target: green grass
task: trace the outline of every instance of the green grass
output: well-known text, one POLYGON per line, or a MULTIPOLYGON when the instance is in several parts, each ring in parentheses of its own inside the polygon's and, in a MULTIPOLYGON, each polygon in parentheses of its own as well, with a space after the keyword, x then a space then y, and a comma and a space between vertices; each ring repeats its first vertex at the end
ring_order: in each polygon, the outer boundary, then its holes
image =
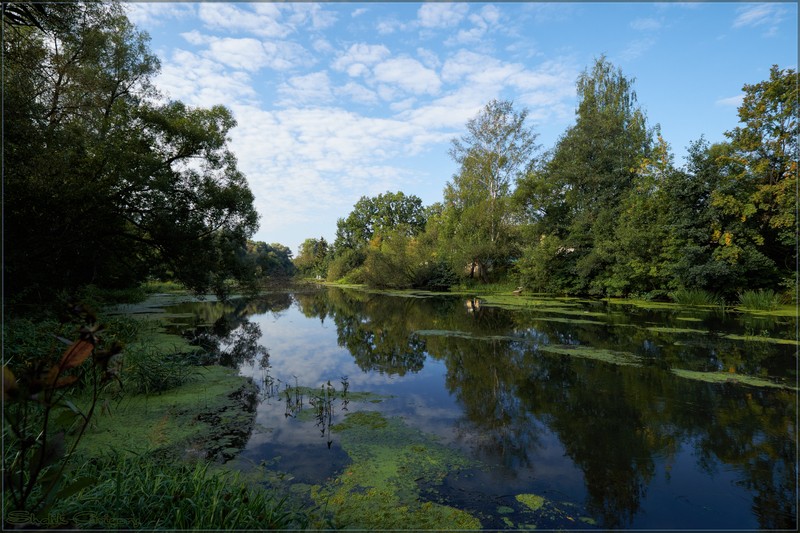
POLYGON ((255 529, 259 530, 304 528, 309 524, 306 516, 262 489, 249 485, 239 477, 238 473, 212 471, 207 463, 190 464, 161 461, 143 455, 138 457, 111 456, 85 463, 73 471, 74 475, 84 479, 89 485, 73 497, 60 501, 51 514, 60 516, 71 526, 81 529, 133 529, 140 530, 163 529, 255 529))
POLYGON ((758 291, 752 290, 748 290, 743 292, 738 295, 739 305, 743 308, 748 309, 770 311, 776 310, 781 303, 781 296, 770 289, 759 289, 758 291))

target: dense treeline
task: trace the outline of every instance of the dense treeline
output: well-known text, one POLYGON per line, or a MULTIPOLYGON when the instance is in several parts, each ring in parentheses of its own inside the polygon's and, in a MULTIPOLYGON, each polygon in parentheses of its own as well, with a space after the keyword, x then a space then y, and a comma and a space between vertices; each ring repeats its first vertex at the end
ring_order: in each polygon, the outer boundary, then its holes
POLYGON ((602 56, 578 78, 576 120, 551 149, 542 153, 535 143, 536 133, 525 124, 527 110, 516 110, 510 101, 492 101, 466 125, 467 135, 453 140, 450 154, 460 168, 445 188, 443 202, 423 209, 419 198, 398 192, 360 199, 347 219, 339 219, 336 242, 332 246, 323 239, 308 239, 302 246, 296 263, 301 273, 382 287, 444 287, 466 277, 482 281, 511 280, 534 291, 597 296, 664 297, 673 291, 699 289, 728 298, 745 289, 765 289, 794 294, 797 245, 796 193, 797 185, 798 95, 796 71, 772 66, 768 80, 742 88, 745 95, 739 110, 740 125, 725 134, 727 141, 711 144, 701 138, 690 145, 685 166, 678 167, 658 125, 650 126, 629 78, 602 56))
POLYGON ((160 64, 148 47, 148 37, 132 25, 117 2, 64 3, 3 5, 4 195, 4 294, 7 302, 43 302, 90 284, 102 288, 122 289, 134 287, 148 278, 173 279, 196 291, 224 291, 226 279, 255 279, 259 272, 294 273, 288 248, 247 241, 257 229, 258 215, 253 205, 253 195, 228 144, 228 135, 236 123, 230 111, 221 105, 206 110, 163 98, 152 84, 160 64))

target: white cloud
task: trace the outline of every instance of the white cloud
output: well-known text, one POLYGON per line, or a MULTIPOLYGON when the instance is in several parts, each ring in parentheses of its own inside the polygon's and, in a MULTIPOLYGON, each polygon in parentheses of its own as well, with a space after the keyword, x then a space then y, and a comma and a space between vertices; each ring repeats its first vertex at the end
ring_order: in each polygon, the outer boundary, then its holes
POLYGON ((367 67, 374 65, 386 58, 390 55, 390 51, 384 45, 372 45, 364 43, 352 44, 346 52, 341 53, 331 65, 334 70, 341 71, 346 71, 350 75, 354 77, 362 75, 368 71, 367 67))
POLYGON ((378 94, 362 85, 353 82, 349 82, 343 86, 335 88, 334 92, 338 95, 344 96, 350 98, 352 101, 363 104, 374 104, 379 101, 378 94))
POLYGON ((661 24, 658 20, 651 18, 637 18, 630 23, 630 27, 638 31, 648 32, 653 31, 660 29, 661 24))
POLYGON ((739 107, 743 101, 744 94, 740 94, 738 95, 719 99, 719 100, 715 101, 715 105, 729 107, 739 107))
POLYGON ((441 66, 441 62, 437 54, 430 50, 422 48, 417 48, 417 55, 425 66, 432 69, 436 69, 441 66))
POLYGON ((424 28, 447 28, 456 26, 463 20, 469 10, 469 6, 464 3, 425 3, 419 9, 417 15, 417 20, 420 26, 424 28))
POLYGON ((251 85, 249 76, 243 72, 230 73, 220 63, 178 48, 168 61, 163 63, 160 74, 156 77, 155 84, 165 93, 168 98, 181 100, 191 105, 209 107, 222 103, 228 104, 232 102, 253 102, 258 98, 251 85))
POLYGON ((620 53, 619 57, 624 61, 632 61, 641 57, 650 49, 651 49, 657 41, 653 38, 647 37, 649 38, 637 39, 630 42, 624 50, 620 53))
POLYGON ((469 29, 462 29, 454 36, 445 41, 446 45, 466 44, 479 42, 489 30, 497 30, 501 29, 500 21, 501 19, 501 14, 498 8, 492 5, 487 5, 482 8, 480 12, 470 15, 469 19, 473 26, 469 29))
POLYGON ((249 5, 247 9, 235 5, 221 2, 201 3, 199 9, 199 16, 207 28, 223 30, 233 33, 240 33, 244 32, 267 38, 284 38, 304 27, 308 27, 313 30, 319 30, 327 28, 336 23, 336 16, 334 12, 323 9, 320 4, 312 3, 291 3, 283 4, 267 2, 261 2, 249 5))
POLYGON ((358 17, 368 12, 368 9, 364 8, 358 8, 351 13, 351 17, 354 18, 358 17))
POLYGON ((267 3, 256 3, 253 10, 242 9, 233 4, 213 2, 215 3, 200 3, 198 16, 208 29, 226 30, 233 33, 248 32, 262 37, 279 38, 286 37, 292 32, 292 28, 279 22, 280 12, 275 4, 267 3))
POLYGON ((158 2, 154 3, 126 2, 122 4, 130 21, 137 25, 144 26, 142 25, 157 26, 163 24, 169 19, 187 17, 194 15, 194 8, 191 4, 177 3, 162 3, 158 2))
POLYGON ((738 14, 732 25, 734 28, 766 26, 775 26, 782 21, 785 12, 783 8, 777 4, 754 4, 741 7, 736 10, 738 14))
POLYGON ((305 104, 319 105, 327 103, 333 100, 333 94, 331 90, 330 83, 327 73, 323 72, 316 72, 305 75, 293 77, 278 87, 278 92, 282 99, 278 104, 282 106, 305 104))
POLYGON ((374 71, 374 76, 377 81, 396 86, 415 94, 437 94, 441 86, 441 82, 435 71, 426 67, 416 60, 407 57, 389 59, 375 66, 374 71))

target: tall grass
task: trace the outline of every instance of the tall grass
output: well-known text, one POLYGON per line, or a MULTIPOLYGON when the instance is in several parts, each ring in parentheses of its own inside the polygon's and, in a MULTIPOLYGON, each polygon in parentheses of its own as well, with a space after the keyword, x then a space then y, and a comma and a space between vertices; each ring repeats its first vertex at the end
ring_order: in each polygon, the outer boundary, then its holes
POLYGON ((718 306, 723 305, 724 301, 718 296, 702 289, 680 289, 669 294, 670 298, 677 304, 691 306, 718 306))
POLYGON ((760 289, 757 291, 753 290, 749 290, 739 293, 739 303, 742 308, 757 310, 774 310, 781 304, 781 296, 770 289, 760 289))
POLYGON ((81 477, 97 481, 73 497, 60 502, 56 511, 75 527, 83 529, 132 529, 141 530, 164 529, 185 530, 222 529, 227 530, 244 529, 261 530, 284 529, 304 529, 308 524, 308 516, 290 507, 284 499, 278 499, 259 487, 251 486, 235 472, 212 472, 207 463, 190 464, 161 461, 146 457, 121 458, 107 457, 94 460, 82 466, 78 472, 81 477))
POLYGON ((182 353, 178 352, 166 353, 162 350, 144 345, 135 345, 124 351, 123 370, 122 375, 126 390, 136 394, 150 394, 168 390, 198 379, 200 375, 200 368, 194 365, 192 360, 182 353))

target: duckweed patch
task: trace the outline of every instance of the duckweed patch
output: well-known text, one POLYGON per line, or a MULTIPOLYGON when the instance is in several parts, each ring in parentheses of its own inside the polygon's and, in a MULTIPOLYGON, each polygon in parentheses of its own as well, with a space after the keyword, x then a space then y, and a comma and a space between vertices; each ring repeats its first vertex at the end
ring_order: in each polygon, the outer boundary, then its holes
POLYGON ((542 508, 545 502, 545 498, 541 496, 534 494, 519 494, 514 498, 518 501, 533 511, 537 511, 542 508))
POLYGON ((660 326, 653 326, 645 328, 649 331, 659 333, 682 334, 697 334, 704 335, 710 333, 706 330, 703 330, 688 328, 662 327, 660 326))
POLYGON ((722 337, 734 340, 738 340, 750 342, 760 342, 776 344, 799 346, 800 344, 797 340, 768 337, 759 335, 749 335, 727 334, 722 337))
POLYGON ((620 365, 637 366, 641 364, 642 358, 630 352, 622 352, 582 345, 544 345, 539 347, 538 350, 544 352, 595 360, 620 365))
POLYGON ((332 427, 339 435, 342 447, 349 455, 352 461, 337 478, 324 485, 312 487, 311 496, 318 505, 325 506, 333 515, 334 522, 352 527, 371 529, 481 529, 480 521, 465 511, 430 501, 420 502, 420 483, 438 485, 449 472, 465 468, 471 464, 467 459, 437 442, 435 438, 409 427, 399 417, 387 418, 375 411, 362 411, 347 414, 344 421, 332 427))
POLYGON ((746 385, 755 387, 778 388, 797 390, 797 387, 787 384, 779 383, 763 378, 734 373, 720 372, 706 372, 681 369, 671 369, 672 373, 683 378, 712 383, 726 383, 746 385))

